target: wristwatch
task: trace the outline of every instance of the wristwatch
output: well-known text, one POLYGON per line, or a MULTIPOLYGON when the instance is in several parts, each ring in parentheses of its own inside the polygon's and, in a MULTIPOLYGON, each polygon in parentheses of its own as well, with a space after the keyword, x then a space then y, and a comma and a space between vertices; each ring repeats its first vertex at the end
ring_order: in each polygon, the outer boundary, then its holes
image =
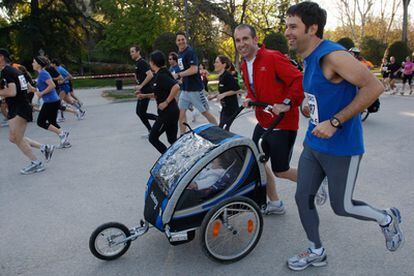
POLYGON ((342 124, 340 120, 338 118, 334 117, 333 116, 330 120, 330 124, 335 128, 340 128, 338 129, 342 128, 342 124))
POLYGON ((282 103, 283 104, 289 106, 291 106, 291 100, 289 98, 285 98, 282 103))

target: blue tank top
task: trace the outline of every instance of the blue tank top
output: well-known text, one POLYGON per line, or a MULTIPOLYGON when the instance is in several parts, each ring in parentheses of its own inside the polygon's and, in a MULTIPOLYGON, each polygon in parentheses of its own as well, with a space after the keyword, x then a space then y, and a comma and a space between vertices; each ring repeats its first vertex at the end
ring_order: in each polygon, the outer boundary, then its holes
POLYGON ((340 156, 362 155, 364 153, 363 134, 360 114, 343 123, 343 127, 337 130, 335 134, 329 139, 321 139, 315 136, 311 133, 316 124, 330 119, 345 107, 350 104, 358 92, 358 88, 345 80, 337 84, 333 83, 326 79, 320 66, 321 59, 328 54, 335 51, 347 51, 341 45, 325 39, 304 61, 305 67, 305 71, 303 81, 303 87, 307 97, 311 111, 311 117, 305 139, 304 143, 314 150, 322 153, 340 156))

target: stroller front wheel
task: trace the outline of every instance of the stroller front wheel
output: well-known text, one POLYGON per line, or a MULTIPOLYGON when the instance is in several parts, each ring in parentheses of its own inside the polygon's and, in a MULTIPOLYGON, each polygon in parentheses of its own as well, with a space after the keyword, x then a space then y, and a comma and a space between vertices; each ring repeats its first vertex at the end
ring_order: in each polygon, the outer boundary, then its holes
POLYGON ((114 222, 110 222, 102 225, 97 228, 91 235, 89 242, 89 247, 92 254, 96 257, 103 260, 113 260, 123 255, 128 249, 131 243, 131 240, 124 241, 131 235, 129 229, 124 225, 120 223, 114 222))
POLYGON ((257 244, 261 236, 263 227, 263 218, 258 206, 253 200, 245 197, 237 197, 225 201, 209 211, 204 218, 201 228, 200 240, 204 253, 213 260, 225 263, 235 262, 243 258, 251 252, 257 244))

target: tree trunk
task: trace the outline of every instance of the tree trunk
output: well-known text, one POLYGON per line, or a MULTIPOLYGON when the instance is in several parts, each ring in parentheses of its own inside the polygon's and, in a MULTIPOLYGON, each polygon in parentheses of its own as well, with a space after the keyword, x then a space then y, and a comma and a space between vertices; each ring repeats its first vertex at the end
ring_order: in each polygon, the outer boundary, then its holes
POLYGON ((411 0, 403 0, 403 18, 402 35, 402 41, 407 43, 408 41, 408 8, 410 1, 411 0))

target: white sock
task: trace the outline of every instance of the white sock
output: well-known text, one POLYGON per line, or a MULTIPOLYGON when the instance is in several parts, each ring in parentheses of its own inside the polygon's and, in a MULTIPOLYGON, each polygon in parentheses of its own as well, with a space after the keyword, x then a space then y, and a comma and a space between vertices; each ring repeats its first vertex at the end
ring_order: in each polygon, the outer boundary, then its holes
POLYGON ((311 248, 311 251, 316 254, 321 255, 323 253, 324 249, 325 248, 321 247, 317 249, 313 248, 311 248))
POLYGON ((389 225, 391 223, 392 219, 392 217, 391 216, 387 214, 385 218, 383 220, 379 221, 380 226, 384 226, 382 227, 389 225))
POLYGON ((274 206, 279 207, 282 205, 282 201, 280 200, 276 200, 278 201, 269 201, 270 204, 274 206))

